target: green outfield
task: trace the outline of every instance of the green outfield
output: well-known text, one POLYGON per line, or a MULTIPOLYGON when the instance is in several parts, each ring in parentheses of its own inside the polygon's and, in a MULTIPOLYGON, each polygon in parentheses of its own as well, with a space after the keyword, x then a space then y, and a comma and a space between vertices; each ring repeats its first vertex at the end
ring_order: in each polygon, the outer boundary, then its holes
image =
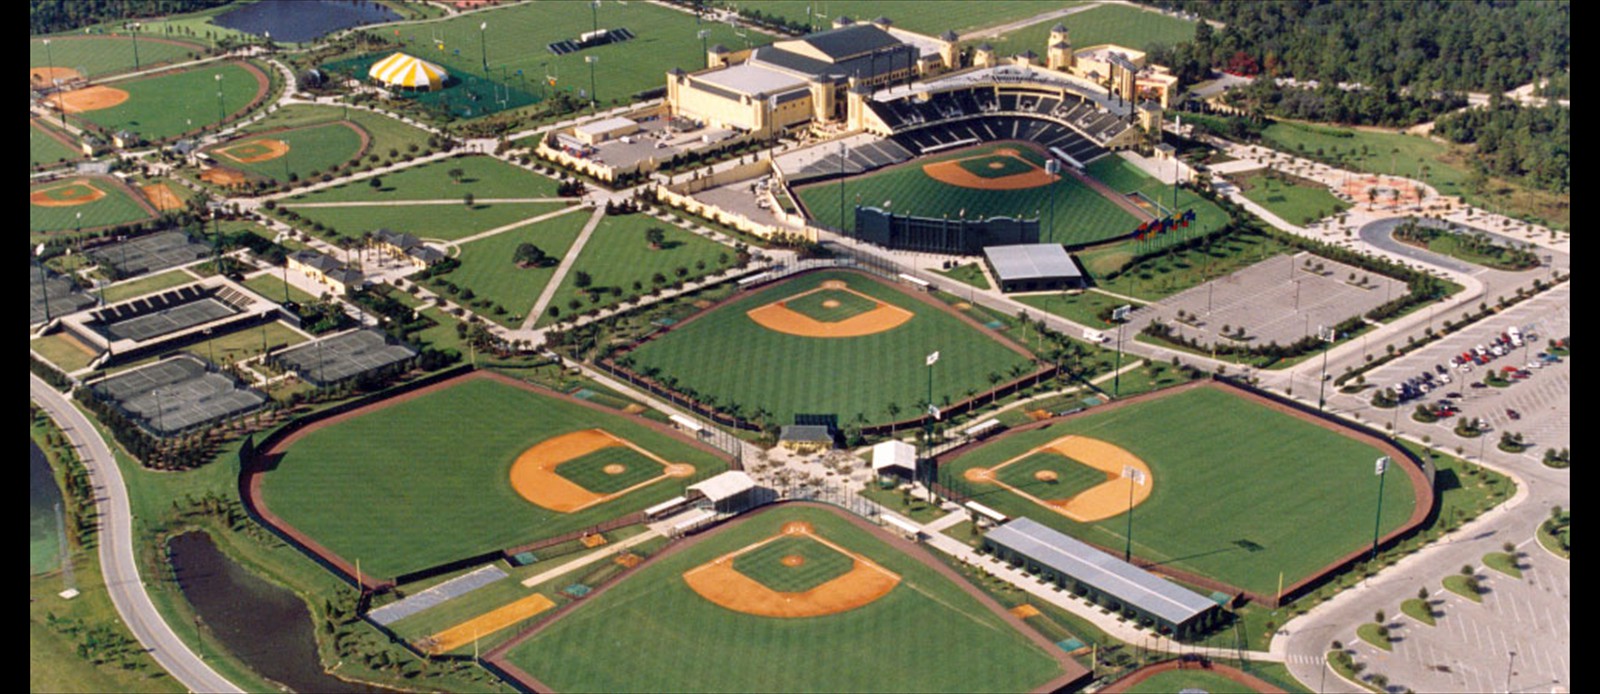
MULTIPOLYGON (((507 314, 497 315, 490 311, 483 315, 509 327, 519 326, 556 270, 556 266, 521 268, 516 263, 514 257, 517 246, 530 242, 552 257, 559 258, 564 256, 590 217, 585 211, 576 210, 548 220, 484 238, 461 245, 460 267, 440 277, 506 308, 507 314)), ((436 286, 432 290, 444 294, 443 290, 436 286)), ((460 296, 444 295, 458 301, 460 296)))
POLYGON ((461 197, 436 204, 387 205, 383 204, 312 208, 284 205, 312 222, 320 222, 341 235, 358 237, 364 232, 383 228, 411 234, 426 239, 456 240, 562 209, 563 203, 483 203, 475 201, 469 208, 461 197))
POLYGON ((883 15, 892 21, 894 27, 933 36, 952 30, 961 33, 1027 18, 1051 11, 1082 4, 1082 0, 986 0, 982 2, 960 2, 948 0, 910 5, 887 3, 877 0, 757 0, 756 2, 740 3, 740 7, 758 10, 766 16, 775 16, 794 22, 807 23, 808 9, 812 12, 811 25, 817 30, 829 29, 832 19, 845 15, 860 21, 868 21, 883 15))
POLYGON ((1030 50, 1042 56, 1046 53, 1051 28, 1060 23, 1068 27, 1072 48, 1076 50, 1109 43, 1146 51, 1152 44, 1170 45, 1193 40, 1196 23, 1156 12, 1123 5, 1104 5, 1080 13, 1045 20, 1007 33, 998 38, 988 39, 999 56, 1008 56, 1030 50))
POLYGON ((564 317, 593 308, 605 308, 637 297, 657 287, 664 287, 675 281, 689 281, 732 266, 736 256, 733 249, 643 214, 604 217, 592 233, 548 305, 559 309, 560 316, 553 316, 547 309, 539 318, 538 325, 542 327, 564 317), (665 239, 660 248, 652 250, 646 236, 650 228, 661 228, 665 239), (578 272, 586 273, 593 281, 589 288, 577 287, 578 272), (574 300, 580 302, 577 310, 571 307, 574 300), (616 288, 615 293, 601 288, 616 288))
POLYGON ((35 121, 30 127, 30 166, 52 166, 60 163, 64 160, 69 161, 81 158, 82 154, 81 150, 70 147, 44 131, 44 127, 35 121))
POLYGON ((285 181, 292 177, 307 179, 318 173, 324 173, 361 155, 365 134, 353 122, 341 121, 234 138, 225 144, 209 148, 208 152, 222 166, 246 172, 257 178, 285 181), (279 143, 288 147, 279 155, 279 143))
POLYGON ((371 138, 367 154, 363 159, 363 164, 375 164, 398 159, 408 153, 417 155, 432 137, 428 132, 385 115, 362 110, 333 106, 290 104, 268 114, 246 131, 246 135, 288 128, 295 128, 347 120, 361 127, 371 138))
POLYGON ((268 89, 264 73, 258 82, 258 69, 234 62, 204 66, 111 83, 104 85, 128 92, 128 99, 117 106, 78 113, 74 115, 111 131, 130 130, 149 140, 165 138, 211 126, 219 122, 224 114, 231 115, 240 113, 268 89))
POLYGON ((1165 694, 1182 691, 1227 692, 1251 691, 1241 684, 1222 675, 1202 670, 1169 670, 1154 675, 1127 689, 1128 694, 1165 694))
POLYGON ((1196 212, 1195 219, 1184 233, 1212 231, 1227 223, 1228 215, 1222 208, 1191 191, 1181 188, 1177 189, 1176 202, 1174 206, 1174 188, 1151 176, 1137 166, 1114 154, 1097 160, 1086 167, 1086 172, 1119 193, 1125 194, 1138 193, 1160 205, 1161 209, 1169 214, 1192 209, 1196 212))
POLYGON ((631 352, 634 370, 657 370, 721 406, 754 422, 759 407, 768 413, 767 422, 788 424, 795 413, 835 413, 841 424, 891 422, 916 416, 917 403, 927 399, 929 374, 924 357, 935 350, 942 354, 932 371, 934 400, 941 405, 959 401, 1031 370, 1030 361, 1001 343, 985 330, 968 325, 948 313, 856 273, 829 271, 808 274, 749 294, 631 352), (755 323, 745 312, 815 288, 829 280, 846 282, 849 288, 913 313, 913 319, 884 332, 849 338, 814 338, 777 332, 755 323))
MULTIPOLYGON (((777 509, 740 522, 683 551, 658 559, 505 653, 504 658, 557 691, 908 691, 1024 691, 1039 687, 1063 673, 1061 664, 962 588, 829 510, 790 507, 777 509), (845 612, 806 618, 766 618, 737 612, 710 602, 687 585, 682 574, 712 559, 777 534, 784 522, 809 521, 819 536, 865 556, 900 576, 900 582, 878 600, 845 612), (908 638, 918 644, 913 655, 907 653, 908 638)), ((820 545, 797 552, 835 552, 820 545)), ((767 567, 774 574, 789 567, 767 567)))
POLYGON ((66 179, 41 183, 30 186, 30 196, 43 196, 31 202, 29 230, 33 232, 56 232, 95 228, 141 221, 155 216, 137 202, 130 191, 121 182, 99 177, 72 177, 66 179), (90 198, 103 193, 102 197, 78 204, 63 206, 47 206, 38 203, 90 198))
MULTIPOLYGON (((1133 552, 1141 558, 1211 577, 1262 595, 1274 595, 1281 571, 1286 586, 1310 575, 1341 556, 1371 544, 1378 489, 1372 462, 1381 455, 1378 449, 1217 388, 1197 388, 1101 414, 1093 414, 1003 438, 939 466, 944 483, 1009 516, 1027 516, 1102 547, 1123 548, 1129 522, 1125 513, 1094 523, 1079 524, 998 487, 965 480, 964 472, 974 467, 989 467, 1068 434, 1092 437, 1120 446, 1143 460, 1152 471, 1152 495, 1133 510, 1133 552)), ((1401 469, 1390 469, 1384 485, 1382 532, 1396 529, 1408 518, 1415 503, 1410 482, 1401 469)))
POLYGON ((1303 225, 1344 211, 1352 205, 1335 197, 1327 187, 1310 180, 1293 177, 1282 180, 1267 177, 1261 170, 1240 175, 1235 177, 1243 195, 1291 224, 1303 225))
POLYGON ((1107 474, 1053 451, 1044 451, 1027 456, 996 471, 996 477, 1000 481, 1042 499, 1051 500, 1063 500, 1107 481, 1107 474))
POLYGON ((723 471, 727 464, 719 457, 618 415, 605 414, 580 405, 488 379, 473 379, 312 431, 291 445, 262 482, 262 497, 272 512, 348 561, 360 560, 368 575, 388 577, 578 529, 650 506, 682 493, 683 486, 723 471), (556 435, 600 427, 671 461, 693 464, 697 470, 691 478, 667 480, 576 513, 555 513, 525 500, 511 487, 509 473, 519 453, 556 435))
POLYGON ((286 204, 362 201, 459 199, 467 192, 484 199, 513 198, 556 198, 557 181, 489 156, 467 155, 428 163, 381 176, 379 188, 372 188, 368 179, 347 183, 312 193, 293 196, 286 204), (458 183, 449 173, 457 168, 462 172, 458 183))
MULTIPOLYGON (((43 37, 30 39, 29 67, 53 66, 73 69, 90 78, 97 78, 110 74, 130 71, 135 68, 134 42, 131 38, 100 35, 84 36, 65 35, 49 37, 50 45, 46 46, 43 37)), ((192 54, 201 53, 205 48, 195 44, 174 42, 167 40, 140 40, 137 47, 140 69, 146 69, 155 65, 191 59, 192 54)))
MULTIPOLYGON (((1113 238, 1129 233, 1140 220, 1074 178, 1067 175, 1048 185, 1020 190, 986 190, 955 186, 936 180, 923 171, 923 165, 957 159, 985 156, 1000 148, 1019 149, 1023 158, 1042 167, 1045 156, 1014 143, 990 143, 979 147, 925 158, 843 181, 847 229, 854 227, 853 205, 888 207, 896 213, 930 217, 971 218, 995 216, 1040 217, 1042 236, 1059 243, 1078 244, 1113 238)), ((840 227, 840 183, 836 181, 803 187, 795 191, 812 217, 823 224, 840 227)), ((995 161, 1008 161, 1021 166, 1013 157, 996 157, 995 161)))
MULTIPOLYGON (((584 59, 593 55, 594 87, 601 101, 628 100, 634 93, 663 86, 666 71, 676 66, 688 71, 700 70, 705 63, 702 41, 697 38, 697 30, 709 30, 707 42, 741 50, 747 44, 726 23, 698 22, 692 14, 646 2, 604 3, 595 12, 588 3, 560 3, 523 4, 476 12, 448 19, 374 30, 386 40, 401 40, 405 50, 458 74, 484 75, 485 60, 490 78, 524 92, 539 94, 550 87, 542 84, 546 75, 557 78, 556 90, 569 92, 576 98, 580 89, 589 92, 591 67, 584 59), (627 28, 636 36, 630 40, 557 56, 547 49, 547 44, 577 38, 595 29, 627 28)), ((756 31, 743 32, 759 46, 773 39, 756 31)))
POLYGON ((599 450, 558 465, 555 469, 556 474, 598 494, 610 494, 661 476, 664 470, 658 463, 629 448, 619 446, 599 450), (606 470, 611 466, 619 466, 621 471, 606 470))

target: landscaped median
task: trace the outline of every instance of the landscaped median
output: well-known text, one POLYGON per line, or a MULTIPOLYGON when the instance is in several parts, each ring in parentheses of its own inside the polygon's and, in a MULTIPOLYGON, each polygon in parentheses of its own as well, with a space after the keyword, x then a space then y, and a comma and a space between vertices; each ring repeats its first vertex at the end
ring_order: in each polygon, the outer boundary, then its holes
POLYGON ((1499 572, 1518 579, 1522 579, 1522 573, 1517 563, 1517 559, 1515 553, 1497 552, 1485 554, 1482 560, 1486 566, 1499 572))
POLYGON ((1413 598, 1402 601, 1402 612, 1416 620, 1429 626, 1435 626, 1436 622, 1432 608, 1425 598, 1413 598))
POLYGON ((1377 688, 1363 681, 1359 673, 1365 668, 1365 664, 1355 662, 1349 652, 1342 650, 1330 650, 1327 655, 1327 663, 1338 676, 1355 685, 1379 694, 1383 694, 1384 690, 1377 688))
POLYGON ((1376 623, 1368 623, 1358 626, 1357 635, 1364 641, 1386 651, 1392 651, 1393 647, 1389 637, 1389 631, 1386 626, 1376 623))
POLYGON ((1452 592, 1478 603, 1482 604, 1481 589, 1474 576, 1453 575, 1445 578, 1443 582, 1444 587, 1452 592))

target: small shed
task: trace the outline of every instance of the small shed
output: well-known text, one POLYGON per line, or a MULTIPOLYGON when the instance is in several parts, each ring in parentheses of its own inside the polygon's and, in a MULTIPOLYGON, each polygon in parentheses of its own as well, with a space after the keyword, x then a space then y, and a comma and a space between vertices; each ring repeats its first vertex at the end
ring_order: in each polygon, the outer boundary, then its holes
POLYGON ((722 473, 687 487, 686 497, 693 503, 703 508, 708 506, 720 513, 736 513, 748 507, 753 493, 758 487, 753 478, 746 472, 734 470, 722 473))
POLYGON ((834 441, 832 433, 827 426, 819 425, 786 425, 780 430, 779 444, 784 447, 797 453, 806 454, 832 449, 834 441))
POLYGON ((574 129, 574 134, 578 140, 588 145, 595 145, 637 132, 639 128, 638 123, 628 118, 619 116, 605 119, 580 126, 574 129))
POLYGON ((874 473, 881 477, 895 475, 913 478, 916 471, 916 454, 914 446, 902 441, 890 440, 874 445, 872 449, 872 466, 874 473))

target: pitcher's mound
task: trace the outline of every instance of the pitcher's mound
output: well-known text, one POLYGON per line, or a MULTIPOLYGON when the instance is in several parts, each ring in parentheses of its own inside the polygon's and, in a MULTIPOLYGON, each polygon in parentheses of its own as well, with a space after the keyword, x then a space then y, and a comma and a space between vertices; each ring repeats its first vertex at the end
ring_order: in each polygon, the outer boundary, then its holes
POLYGON ((694 466, 689 464, 675 464, 667 465, 664 472, 666 476, 671 477, 682 478, 692 476, 695 471, 694 466))
POLYGON ((780 560, 781 564, 787 567, 797 567, 803 565, 805 561, 804 557, 790 554, 785 556, 780 560))
POLYGON ((1058 480, 1058 473, 1050 470, 1039 470, 1034 475, 1035 479, 1044 482, 1054 482, 1058 480))
POLYGON ((605 474, 612 475, 619 475, 626 471, 626 468, 620 464, 608 464, 601 469, 605 474))
POLYGON ((821 305, 824 308, 830 309, 839 307, 840 302, 836 300, 828 299, 830 300, 824 300, 821 305))
POLYGON ((807 534, 813 532, 813 527, 809 522, 799 521, 793 521, 783 525, 780 531, 784 534, 807 534))

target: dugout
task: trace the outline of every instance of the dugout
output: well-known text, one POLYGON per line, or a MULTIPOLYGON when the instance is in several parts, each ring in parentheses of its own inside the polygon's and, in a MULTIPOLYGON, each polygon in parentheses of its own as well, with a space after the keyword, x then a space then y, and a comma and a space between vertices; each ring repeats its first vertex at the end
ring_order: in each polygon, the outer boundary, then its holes
POLYGON ((1055 291, 1084 288, 1085 284, 1084 276, 1064 247, 1058 244, 1023 244, 1019 245, 989 246, 982 249, 989 270, 999 284, 1002 292, 1055 291))
POLYGON ((924 252, 963 255, 979 255, 985 246, 1024 244, 1037 244, 1040 237, 1039 220, 1004 217, 991 217, 983 219, 965 219, 933 218, 894 214, 876 207, 864 207, 857 205, 855 209, 855 235, 858 239, 888 248, 924 252))
POLYGON ((1091 601, 1138 620, 1151 620, 1157 628, 1185 637, 1208 629, 1220 621, 1222 610, 1218 604, 1160 577, 1028 518, 1013 519, 989 532, 983 537, 983 549, 1015 567, 1040 576, 1044 580, 1083 596, 1091 601))

